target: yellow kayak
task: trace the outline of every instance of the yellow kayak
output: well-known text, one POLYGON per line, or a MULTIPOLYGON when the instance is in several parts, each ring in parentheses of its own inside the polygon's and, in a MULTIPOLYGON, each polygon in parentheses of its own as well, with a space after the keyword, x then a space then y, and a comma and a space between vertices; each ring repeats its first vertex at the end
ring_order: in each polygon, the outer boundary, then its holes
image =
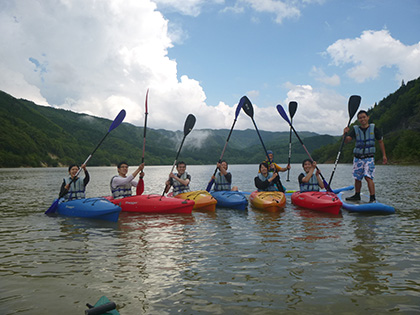
POLYGON ((178 198, 188 200, 193 200, 195 203, 193 210, 211 211, 215 211, 216 207, 217 201, 210 193, 205 190, 197 190, 199 191, 195 191, 183 193, 176 195, 175 198, 178 198))
POLYGON ((284 192, 274 191, 255 191, 251 193, 249 198, 251 205, 256 208, 259 209, 272 212, 278 211, 284 208, 286 203, 286 198, 284 192))

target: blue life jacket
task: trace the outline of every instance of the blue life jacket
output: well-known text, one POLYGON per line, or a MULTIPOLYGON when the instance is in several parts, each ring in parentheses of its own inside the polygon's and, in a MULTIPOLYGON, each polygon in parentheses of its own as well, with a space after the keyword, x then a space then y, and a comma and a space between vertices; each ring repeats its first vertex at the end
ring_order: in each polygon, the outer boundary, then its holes
POLYGON ((355 133, 356 137, 356 144, 353 152, 356 158, 361 158, 374 157, 375 151, 375 137, 374 130, 375 126, 372 122, 367 129, 363 132, 359 126, 354 126, 355 133))
POLYGON ((214 190, 217 191, 230 191, 231 189, 231 183, 230 183, 226 180, 225 176, 218 172, 215 177, 215 186, 214 190))
MULTIPOLYGON (((278 191, 274 183, 274 181, 271 181, 268 187, 265 189, 264 190, 258 189, 258 191, 278 191)), ((272 175, 273 177, 273 172, 268 172, 267 177, 263 176, 262 173, 258 173, 258 178, 262 181, 268 180, 272 175)))
POLYGON ((121 186, 113 187, 112 184, 113 179, 117 177, 121 177, 118 175, 116 175, 111 178, 110 186, 112 194, 112 195, 114 199, 127 197, 132 196, 132 187, 131 182, 127 184, 121 186))
MULTIPOLYGON (((85 187, 84 182, 81 178, 77 178, 76 180, 71 183, 69 190, 65 196, 64 197, 65 200, 68 201, 76 199, 82 199, 86 198, 85 195, 85 187)), ((67 185, 72 181, 71 177, 64 178, 65 185, 67 185)))
MULTIPOLYGON (((300 183, 300 190, 301 192, 310 191, 319 191, 319 184, 315 173, 312 176, 307 183, 303 183, 305 182, 300 183)), ((305 173, 300 173, 303 174, 305 178, 307 174, 305 173)))
MULTIPOLYGON (((189 185, 183 185, 178 181, 176 179, 172 179, 173 192, 173 196, 175 196, 181 193, 190 192, 190 190, 189 185)), ((185 173, 180 176, 177 174, 175 174, 177 177, 183 180, 186 180, 188 176, 188 174, 187 172, 183 172, 185 173)))

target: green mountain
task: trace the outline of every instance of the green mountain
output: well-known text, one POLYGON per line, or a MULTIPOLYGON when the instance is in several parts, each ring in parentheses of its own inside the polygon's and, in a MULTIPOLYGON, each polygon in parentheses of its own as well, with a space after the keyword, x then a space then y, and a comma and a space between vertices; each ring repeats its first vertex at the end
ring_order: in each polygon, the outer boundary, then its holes
MULTIPOLYGON (((368 110, 369 122, 374 123, 380 128, 383 134, 385 147, 389 163, 398 164, 420 164, 420 78, 404 84, 404 81, 400 87, 396 92, 389 95, 372 108, 368 110)), ((312 155, 314 159, 321 163, 330 162, 334 162, 341 143, 341 139, 335 143, 329 144, 314 151, 312 155)), ((344 145, 343 151, 340 157, 340 162, 351 163, 353 156, 352 152, 354 147, 354 143, 344 145)), ((377 144, 376 150, 375 161, 382 161, 381 152, 377 144)))
MULTIPOLYGON (((112 121, 105 119, 55 108, 37 105, 30 101, 15 98, 8 94, 0 91, 0 167, 32 167, 68 165, 74 163, 80 164, 85 160, 109 129, 112 121)), ((143 128, 123 122, 119 127, 112 131, 91 159, 88 165, 114 165, 124 159, 131 165, 139 164, 141 160, 143 140, 143 128)), ((187 137, 178 160, 183 160, 189 164, 214 164, 218 161, 230 130, 194 129, 187 137)), ((171 165, 174 160, 183 136, 183 132, 148 128, 145 155, 145 160, 148 165, 171 165)), ((255 130, 234 130, 230 138, 224 157, 229 163, 236 164, 258 163, 265 158, 259 138, 255 130)), ((259 130, 267 149, 274 150, 276 162, 287 163, 289 132, 271 132, 259 130)), ((308 150, 311 151, 323 145, 338 141, 336 137, 308 132, 300 132, 300 137, 305 140, 308 150)), ((299 162, 306 158, 306 154, 294 137, 292 162, 299 162)))
MULTIPOLYGON (((8 94, 0 91, 0 167, 32 167, 68 165, 72 163, 82 163, 106 133, 112 121, 105 119, 55 108, 37 105, 30 101, 15 98, 8 94)), ((370 122, 374 123, 382 130, 389 163, 401 163, 420 164, 420 78, 402 85, 396 92, 389 95, 368 111, 370 122)), ((124 122, 110 134, 89 162, 89 165, 114 165, 123 159, 132 165, 139 164, 141 160, 144 129, 124 122)), ((209 129, 194 129, 187 137, 178 160, 183 160, 189 164, 215 164, 218 160, 229 133, 228 129, 213 130, 209 129)), ((146 145, 145 158, 148 165, 168 165, 172 164, 183 136, 183 132, 148 128, 146 145)), ((265 158, 259 138, 255 130, 234 130, 230 138, 224 158, 233 164, 258 163, 265 158)), ((298 131, 308 150, 319 163, 334 162, 341 143, 340 137, 298 131)), ((272 132, 259 130, 267 149, 274 150, 276 162, 287 164, 289 147, 289 132, 272 132)), ((297 139, 293 135, 292 152, 292 163, 299 163, 308 156, 297 139)), ((346 144, 340 157, 340 163, 351 163, 354 144, 346 144)), ((381 153, 378 147, 376 159, 381 161, 381 153)))

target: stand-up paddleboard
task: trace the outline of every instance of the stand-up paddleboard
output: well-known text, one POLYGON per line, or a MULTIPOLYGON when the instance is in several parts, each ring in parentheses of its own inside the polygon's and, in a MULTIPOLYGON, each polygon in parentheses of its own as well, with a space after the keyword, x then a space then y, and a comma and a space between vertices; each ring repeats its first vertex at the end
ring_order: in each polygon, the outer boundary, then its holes
POLYGON ((391 206, 381 203, 377 201, 373 203, 369 203, 369 196, 361 194, 361 201, 347 201, 346 198, 354 195, 354 191, 349 191, 345 192, 340 192, 338 195, 343 204, 342 207, 350 212, 364 213, 369 214, 395 214, 395 208, 391 206))

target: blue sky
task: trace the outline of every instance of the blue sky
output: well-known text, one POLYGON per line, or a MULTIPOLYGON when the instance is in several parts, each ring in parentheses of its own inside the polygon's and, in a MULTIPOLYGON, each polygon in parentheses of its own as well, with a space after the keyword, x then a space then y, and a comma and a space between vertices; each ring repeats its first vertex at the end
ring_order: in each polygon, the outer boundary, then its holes
MULTIPOLYGON (((241 96, 248 95, 254 106, 255 120, 261 130, 286 131, 288 127, 275 110, 277 103, 287 107, 288 102, 294 100, 299 104, 293 123, 296 129, 331 134, 340 134, 348 120, 347 107, 348 98, 354 93, 362 96, 361 109, 367 109, 400 87, 401 80, 408 81, 420 77, 420 0, 370 0, 366 1, 300 0, 238 0, 234 1, 212 0, 124 0, 22 1, 4 0, 0 5, 1 42, 9 44, 0 46, 0 89, 16 97, 30 99, 37 103, 113 119, 122 107, 127 111, 126 121, 139 126, 143 126, 145 93, 149 87, 149 127, 180 130, 187 115, 192 112, 197 118, 196 128, 229 129, 233 121, 235 108, 241 96)), ((248 116, 241 114, 236 125, 238 129, 254 128, 248 116)))

